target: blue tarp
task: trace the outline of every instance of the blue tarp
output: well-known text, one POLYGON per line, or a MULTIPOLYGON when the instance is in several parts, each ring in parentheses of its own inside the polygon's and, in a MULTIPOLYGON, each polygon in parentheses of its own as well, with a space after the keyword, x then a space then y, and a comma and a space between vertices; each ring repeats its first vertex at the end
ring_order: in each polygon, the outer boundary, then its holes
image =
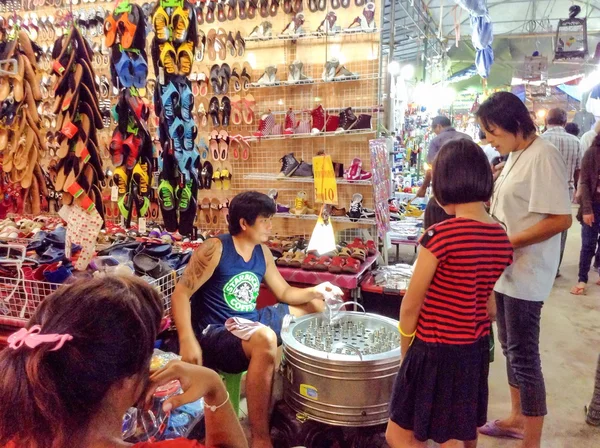
POLYGON ((489 76, 491 67, 494 61, 494 55, 492 47, 493 37, 493 28, 491 19, 489 15, 485 0, 455 0, 455 2, 468 11, 471 16, 470 20, 472 28, 472 41, 476 50, 475 63, 478 74, 485 79, 489 76))

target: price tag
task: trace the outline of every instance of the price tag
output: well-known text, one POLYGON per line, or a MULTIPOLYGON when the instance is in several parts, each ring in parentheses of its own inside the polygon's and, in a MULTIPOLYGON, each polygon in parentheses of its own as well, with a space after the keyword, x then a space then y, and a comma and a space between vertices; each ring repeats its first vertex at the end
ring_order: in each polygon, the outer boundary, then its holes
POLYGON ((331 156, 327 155, 313 157, 314 189, 315 187, 315 202, 318 203, 337 205, 338 201, 337 184, 331 156))
POLYGON ((118 186, 115 185, 111 187, 111 201, 113 202, 117 202, 119 198, 119 193, 118 186))
POLYGON ((159 67, 159 84, 164 85, 165 83, 164 77, 165 79, 164 73, 164 69, 163 67, 159 67))
POLYGON ((147 229, 147 223, 146 218, 141 218, 141 216, 138 220, 138 229, 139 233, 144 234, 146 233, 147 229))

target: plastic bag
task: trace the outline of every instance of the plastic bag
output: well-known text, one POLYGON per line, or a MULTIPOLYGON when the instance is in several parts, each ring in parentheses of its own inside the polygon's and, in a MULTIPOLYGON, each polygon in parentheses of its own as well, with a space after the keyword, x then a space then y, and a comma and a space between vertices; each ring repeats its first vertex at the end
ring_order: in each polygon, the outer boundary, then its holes
MULTIPOLYGON (((133 443, 150 441, 150 442, 166 440, 187 436, 204 415, 204 403, 203 398, 175 409, 167 413, 163 412, 163 403, 172 396, 183 393, 179 381, 175 380, 157 389, 148 408, 130 408, 123 417, 122 434, 123 440, 133 443)), ((157 370, 163 367, 171 361, 181 359, 178 355, 155 349, 151 361, 151 371, 157 370)))

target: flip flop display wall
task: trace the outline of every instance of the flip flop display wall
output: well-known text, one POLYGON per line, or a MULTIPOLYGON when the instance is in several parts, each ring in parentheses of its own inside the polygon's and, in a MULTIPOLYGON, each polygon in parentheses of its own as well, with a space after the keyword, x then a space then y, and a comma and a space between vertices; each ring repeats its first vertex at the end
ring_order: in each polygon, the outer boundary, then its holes
MULTIPOLYGON (((144 218, 151 214, 151 200, 153 191, 150 186, 154 163, 153 143, 147 122, 149 115, 148 102, 145 98, 148 73, 148 60, 146 49, 147 29, 142 6, 125 1, 119 3, 113 12, 108 15, 104 21, 105 45, 111 49, 111 77, 113 86, 118 89, 117 103, 112 112, 117 123, 113 132, 109 150, 114 168, 113 181, 118 192, 117 204, 120 213, 124 218, 126 228, 130 227, 134 211, 139 218, 144 218)), ((151 218, 157 219, 158 215, 151 218)))
MULTIPOLYGON (((353 177, 338 180, 337 229, 373 226, 373 220, 364 214, 348 217, 355 194, 361 194, 363 209, 375 209, 368 142, 375 134, 379 117, 380 0, 243 0, 148 2, 137 0, 116 3, 93 2, 61 5, 63 0, 41 1, 33 8, 19 6, 17 13, 0 11, 0 36, 4 42, 9 34, 1 30, 19 29, 32 40, 35 64, 31 64, 42 98, 21 110, 38 109, 40 169, 34 168, 34 176, 40 189, 40 208, 55 211, 63 203, 94 204, 108 221, 125 221, 126 227, 140 216, 165 224, 166 230, 189 234, 195 226, 202 230, 226 230, 229 199, 243 190, 275 191, 280 210, 274 225, 278 234, 309 234, 317 215, 308 213, 292 214, 299 196, 304 198, 299 211, 319 211, 312 192, 311 158, 323 149, 353 177), (279 175, 284 160, 291 161, 290 155, 301 165, 294 176, 279 175), (70 139, 60 132, 69 121, 78 129, 70 139), (86 149, 90 153, 87 162, 74 159, 86 149), (77 180, 76 199, 66 186, 77 180), (66 94, 79 100, 76 104, 63 104, 66 94), (61 45, 73 37, 75 45, 61 45)), ((0 146, 14 139, 14 127, 0 125, 0 146)), ((21 204, 26 211, 37 210, 28 198, 21 204)), ((36 182, 19 197, 30 197, 36 182)))

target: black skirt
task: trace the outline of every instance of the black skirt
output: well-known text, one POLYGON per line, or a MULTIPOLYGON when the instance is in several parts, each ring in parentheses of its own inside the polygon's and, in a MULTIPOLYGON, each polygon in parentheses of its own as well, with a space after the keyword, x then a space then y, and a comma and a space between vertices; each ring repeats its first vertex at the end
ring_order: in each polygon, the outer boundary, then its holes
POLYGON ((430 344, 417 338, 409 349, 403 362, 396 380, 390 404, 390 419, 402 428, 413 431, 416 439, 420 441, 432 440, 439 444, 454 439, 464 441, 477 439, 477 428, 485 424, 487 419, 489 359, 489 336, 484 336, 475 343, 466 345, 430 344))

